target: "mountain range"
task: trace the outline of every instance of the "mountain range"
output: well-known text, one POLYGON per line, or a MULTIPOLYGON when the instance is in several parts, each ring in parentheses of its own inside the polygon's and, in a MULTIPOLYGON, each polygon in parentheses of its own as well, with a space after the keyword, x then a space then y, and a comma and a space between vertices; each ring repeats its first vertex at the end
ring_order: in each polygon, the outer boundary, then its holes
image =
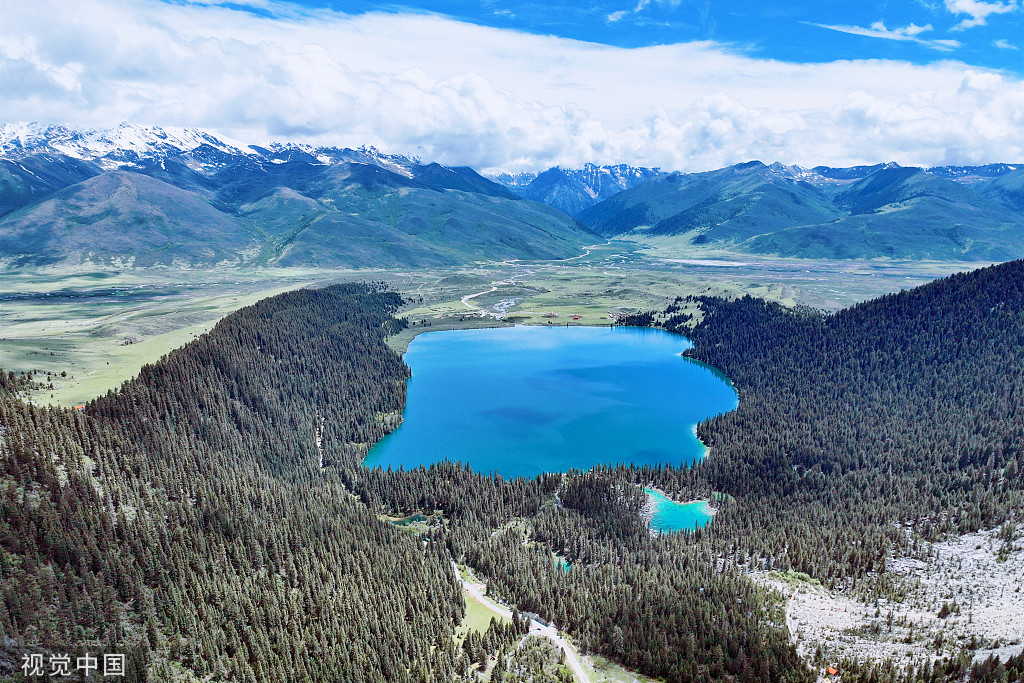
POLYGON ((623 164, 608 166, 599 166, 588 163, 581 169, 568 169, 553 167, 539 174, 530 173, 502 174, 495 176, 493 180, 507 187, 518 196, 544 203, 574 217, 593 205, 646 180, 664 175, 660 169, 654 168, 635 167, 623 164))
POLYGON ((627 236, 658 238, 675 245, 703 245, 740 252, 810 258, 891 258, 1002 261, 1024 256, 1024 166, 947 167, 924 170, 890 163, 841 169, 818 167, 811 169, 752 161, 708 172, 689 174, 676 173, 650 179, 579 212, 578 219, 605 237, 627 236))
POLYGON ((455 265, 484 260, 566 258, 602 236, 652 239, 670 245, 806 258, 886 258, 1001 261, 1024 256, 1024 164, 915 168, 889 163, 842 168, 789 166, 752 161, 701 173, 670 173, 644 167, 586 165, 581 169, 551 168, 541 173, 498 174, 489 180, 468 167, 448 167, 365 147, 357 149, 291 144, 247 145, 195 129, 146 127, 124 124, 108 131, 80 131, 58 126, 0 125, 0 263, 10 266, 88 264, 121 267, 230 265, 235 266, 378 267, 455 265))
POLYGON ((344 267, 436 266, 509 258, 552 259, 575 255, 596 237, 577 221, 546 205, 524 199, 466 167, 450 168, 400 156, 382 154, 373 148, 349 149, 295 145, 245 146, 192 129, 165 129, 124 124, 110 131, 83 132, 55 126, 7 125, 0 127, 0 259, 9 266, 96 264, 116 267, 246 265, 344 267))

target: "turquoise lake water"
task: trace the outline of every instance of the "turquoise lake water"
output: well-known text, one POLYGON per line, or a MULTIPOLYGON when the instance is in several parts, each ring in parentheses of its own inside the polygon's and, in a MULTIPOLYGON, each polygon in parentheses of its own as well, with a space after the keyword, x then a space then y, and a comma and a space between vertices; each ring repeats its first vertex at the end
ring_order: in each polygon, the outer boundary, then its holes
POLYGON ((650 528, 660 533, 669 533, 686 529, 693 529, 704 526, 713 516, 707 501, 703 501, 688 503, 678 503, 668 498, 658 491, 645 488, 644 492, 652 499, 653 509, 650 528))
POLYGON ((692 432, 697 421, 736 408, 737 394, 719 372, 678 355, 691 345, 685 338, 656 329, 619 327, 612 328, 520 326, 507 328, 430 332, 416 336, 403 357, 412 370, 402 425, 372 448, 364 462, 368 466, 411 468, 446 460, 467 463, 476 471, 515 477, 590 468, 598 464, 688 464, 703 456, 704 447, 692 432))

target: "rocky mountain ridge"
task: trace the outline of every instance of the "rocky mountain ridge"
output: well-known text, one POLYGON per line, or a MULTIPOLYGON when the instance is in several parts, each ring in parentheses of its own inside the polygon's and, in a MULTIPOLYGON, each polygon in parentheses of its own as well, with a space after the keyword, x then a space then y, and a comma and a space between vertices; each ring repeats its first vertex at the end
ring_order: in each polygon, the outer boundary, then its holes
POLYGON ((751 162, 699 173, 675 173, 624 164, 482 176, 469 167, 448 167, 367 147, 355 149, 288 143, 249 145, 196 129, 147 127, 127 123, 103 132, 33 124, 0 124, 0 261, 10 265, 73 263, 296 265, 341 267, 456 264, 498 258, 564 258, 595 238, 588 228, 606 237, 629 236, 683 246, 811 258, 920 258, 950 260, 1003 260, 1024 256, 1024 164, 996 163, 976 166, 902 167, 893 162, 842 168, 751 162))
POLYGON ((995 164, 984 167, 945 167, 927 170, 890 163, 841 169, 818 167, 811 169, 752 161, 713 171, 691 174, 671 174, 647 181, 582 211, 577 218, 605 237, 632 235, 639 238, 658 238, 678 247, 703 246, 749 253, 808 258, 883 258, 1000 261, 1024 256, 1024 165, 995 164))
POLYGON ((171 267, 248 266, 293 266, 339 268, 451 265, 507 258, 566 258, 596 237, 576 221, 548 206, 523 199, 465 167, 451 168, 369 148, 352 149, 290 144, 247 146, 194 129, 168 129, 124 124, 108 131, 76 131, 63 127, 10 124, 0 127, 0 263, 9 266, 171 267))

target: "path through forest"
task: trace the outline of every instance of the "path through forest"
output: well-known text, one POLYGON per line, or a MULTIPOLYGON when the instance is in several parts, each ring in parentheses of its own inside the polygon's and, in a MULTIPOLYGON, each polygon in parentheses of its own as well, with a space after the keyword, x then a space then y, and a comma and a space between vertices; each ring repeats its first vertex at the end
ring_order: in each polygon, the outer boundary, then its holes
MULTIPOLYGON (((530 619, 530 625, 529 634, 550 639, 565 652, 567 663, 580 683, 591 683, 577 651, 558 632, 556 628, 543 624, 535 619, 530 619)), ((487 587, 462 578, 457 565, 453 562, 452 567, 466 591, 483 605, 500 616, 511 620, 512 614, 510 610, 494 602, 483 594, 487 587)))

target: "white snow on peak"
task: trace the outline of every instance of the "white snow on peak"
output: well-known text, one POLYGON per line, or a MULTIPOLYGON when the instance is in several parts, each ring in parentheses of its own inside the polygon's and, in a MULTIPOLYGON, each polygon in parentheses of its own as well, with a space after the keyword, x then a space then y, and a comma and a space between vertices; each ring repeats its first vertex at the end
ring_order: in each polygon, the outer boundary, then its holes
POLYGON ((774 162, 767 167, 777 176, 786 179, 809 182, 813 184, 822 180, 821 176, 813 170, 802 167, 798 165, 785 165, 779 162, 774 162))
MULTIPOLYGON (((411 178, 413 168, 421 163, 419 159, 384 153, 374 147, 361 147, 355 150, 298 143, 272 143, 259 147, 196 128, 143 126, 127 123, 105 130, 78 130, 62 126, 33 123, 0 124, 0 158, 17 159, 36 153, 54 153, 93 162, 108 170, 136 164, 141 160, 162 161, 171 156, 190 153, 204 146, 231 156, 242 156, 283 164, 294 154, 309 161, 326 165, 354 162, 376 165, 411 178)), ((196 170, 214 169, 221 165, 214 156, 201 154, 185 162, 196 170)))
POLYGON ((55 152, 71 157, 98 162, 102 165, 118 166, 134 158, 146 156, 162 157, 169 153, 189 152, 203 145, 207 145, 224 152, 235 154, 252 154, 244 144, 193 128, 143 126, 127 123, 105 130, 75 130, 62 126, 31 123, 0 124, 0 156, 16 157, 39 152, 55 152))

